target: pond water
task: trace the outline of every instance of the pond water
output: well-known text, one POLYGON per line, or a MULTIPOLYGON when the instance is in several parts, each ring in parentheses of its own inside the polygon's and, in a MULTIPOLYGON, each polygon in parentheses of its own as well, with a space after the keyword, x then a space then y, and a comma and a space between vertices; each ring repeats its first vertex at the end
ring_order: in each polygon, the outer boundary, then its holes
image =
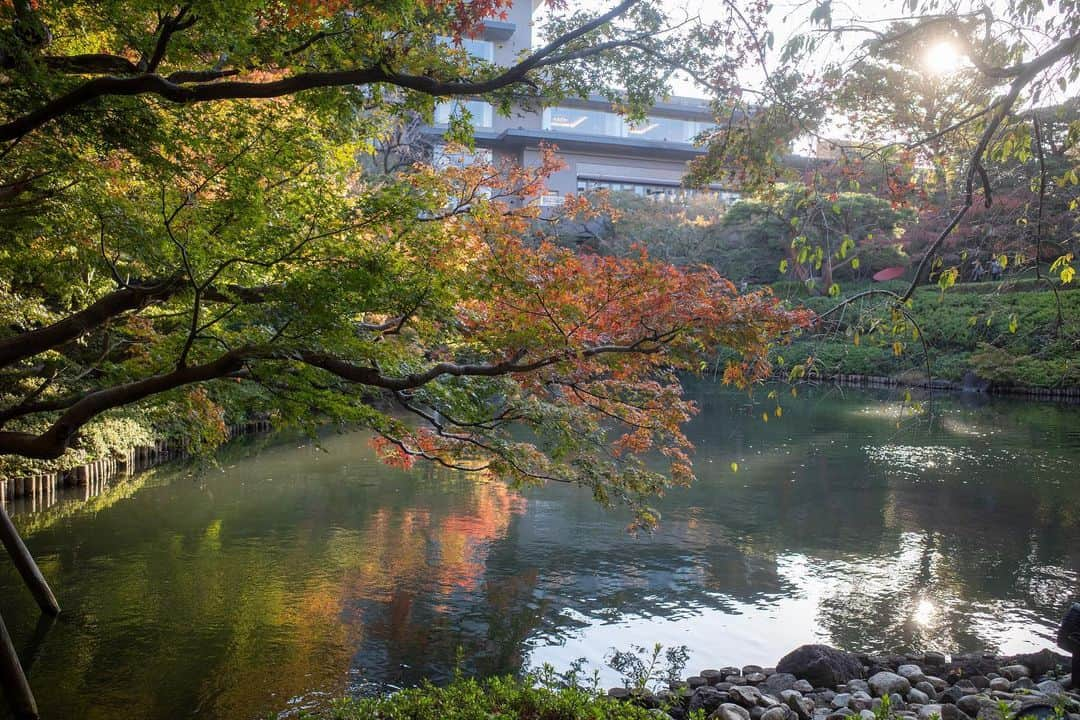
POLYGON ((692 668, 752 663, 771 665, 801 642, 820 641, 849 649, 1015 652, 1052 646, 1055 625, 1080 584, 1080 408, 953 397, 935 399, 933 421, 904 409, 896 396, 831 390, 785 399, 783 417, 760 418, 776 406, 760 392, 753 400, 706 385, 695 389, 703 410, 691 428, 700 482, 662 499, 663 524, 652 536, 627 536, 628 513, 600 509, 578 488, 554 486, 517 491, 426 467, 405 473, 377 464, 364 432, 326 435, 321 451, 308 442, 263 439, 230 446, 216 469, 168 468, 114 483, 96 498, 68 497, 42 511, 17 503, 14 516, 65 610, 55 624, 39 623, 36 608, 7 562, 0 569, 0 607, 23 657, 45 718, 257 718, 297 712, 373 682, 401 685, 449 676, 459 661, 467 673, 492 674, 583 657, 615 684, 603 661, 610 649, 657 642, 690 647, 692 668))

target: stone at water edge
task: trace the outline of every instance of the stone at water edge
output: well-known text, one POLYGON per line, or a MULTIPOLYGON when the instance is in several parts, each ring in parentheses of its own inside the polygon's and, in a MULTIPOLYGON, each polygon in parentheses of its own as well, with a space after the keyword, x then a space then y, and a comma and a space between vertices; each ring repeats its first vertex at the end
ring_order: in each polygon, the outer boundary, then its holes
POLYGON ((788 673, 777 673, 768 677, 761 685, 760 689, 764 692, 778 696, 782 691, 793 689, 795 685, 799 682, 795 675, 788 673))
POLYGON ((923 691, 917 688, 913 688, 908 691, 906 698, 908 703, 921 704, 926 704, 930 702, 929 696, 923 691))
POLYGON ((1047 695, 1054 696, 1059 696, 1064 694, 1065 690, 1062 684, 1054 680, 1047 680, 1036 684, 1036 687, 1039 691, 1047 695))
POLYGON ((719 707, 710 717, 719 720, 750 720, 750 715, 749 711, 742 707, 731 703, 722 703, 719 707))
POLYGON ((691 713, 700 709, 710 713, 718 709, 723 703, 728 702, 729 698, 727 693, 710 686, 696 688, 690 698, 689 709, 691 713))
POLYGON ((873 694, 878 697, 895 693, 906 694, 911 688, 911 683, 905 678, 895 673, 885 671, 881 671, 869 678, 868 683, 873 694))
POLYGON ((918 716, 919 720, 929 720, 932 716, 936 715, 940 717, 942 713, 942 706, 935 704, 929 704, 923 705, 918 709, 918 716))
POLYGON ((902 664, 897 669, 897 674, 907 679, 913 685, 926 680, 926 676, 918 665, 912 664, 902 664))
POLYGON ((778 673, 790 673, 809 682, 815 687, 833 687, 862 676, 862 665, 855 655, 822 644, 810 644, 801 646, 785 656, 777 664, 776 669, 778 673))
POLYGON ((755 687, 746 685, 737 685, 730 688, 728 692, 733 702, 748 708, 757 705, 761 697, 761 693, 755 687))

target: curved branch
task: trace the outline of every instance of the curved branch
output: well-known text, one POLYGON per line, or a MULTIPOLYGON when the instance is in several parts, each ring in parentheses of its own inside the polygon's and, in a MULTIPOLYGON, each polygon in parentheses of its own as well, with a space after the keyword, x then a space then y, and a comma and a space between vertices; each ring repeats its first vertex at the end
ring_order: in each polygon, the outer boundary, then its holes
MULTIPOLYGON (((380 65, 350 70, 301 73, 271 82, 241 81, 190 83, 180 81, 194 79, 189 72, 165 77, 151 72, 131 77, 105 77, 92 79, 64 94, 54 98, 35 110, 0 125, 0 141, 16 139, 99 98, 110 96, 135 96, 149 94, 177 103, 193 103, 232 99, 264 99, 285 96, 311 89, 385 83, 435 96, 482 95, 516 84, 529 81, 527 75, 560 49, 628 11, 638 0, 623 0, 618 5, 576 29, 559 37, 495 77, 484 80, 441 80, 432 76, 401 73, 380 65)), ((611 48, 605 43, 580 56, 594 55, 611 48)))

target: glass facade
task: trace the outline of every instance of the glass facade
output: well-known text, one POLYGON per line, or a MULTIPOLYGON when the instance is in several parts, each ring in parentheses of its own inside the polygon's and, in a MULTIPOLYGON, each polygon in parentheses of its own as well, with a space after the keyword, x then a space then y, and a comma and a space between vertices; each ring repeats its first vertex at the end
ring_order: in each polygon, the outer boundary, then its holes
MULTIPOLYGON (((490 41, 467 38, 462 38, 460 42, 460 47, 466 51, 471 57, 489 62, 494 62, 494 43, 490 41)), ((454 47, 458 47, 451 38, 440 36, 437 40, 438 43, 454 47)))
POLYGON ((450 118, 465 108, 471 116, 473 126, 479 128, 492 128, 493 114, 493 109, 490 104, 482 101, 457 99, 452 101, 440 103, 435 107, 434 120, 436 125, 449 125, 450 118))
POLYGON ((597 110, 562 107, 544 109, 542 121, 544 130, 569 133, 683 143, 692 143, 695 137, 713 125, 709 123, 656 116, 650 116, 643 122, 632 124, 616 113, 597 110))
POLYGON ((613 192, 631 192, 637 195, 659 199, 676 200, 700 196, 714 197, 722 203, 729 204, 739 199, 739 194, 734 192, 713 189, 703 190, 694 189, 673 185, 597 180, 579 177, 577 181, 577 192, 582 193, 603 189, 613 192))

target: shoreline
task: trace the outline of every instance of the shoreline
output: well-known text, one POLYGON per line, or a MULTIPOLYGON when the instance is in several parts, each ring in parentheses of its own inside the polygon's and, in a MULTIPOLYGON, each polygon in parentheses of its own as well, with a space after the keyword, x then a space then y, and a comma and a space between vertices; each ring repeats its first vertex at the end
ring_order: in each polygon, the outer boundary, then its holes
POLYGON ((1028 708, 1035 717, 1080 720, 1080 689, 1072 685, 1070 659, 1051 650, 1008 656, 971 654, 951 657, 936 652, 882 656, 846 652, 823 645, 804 645, 789 653, 773 667, 750 666, 707 669, 656 691, 639 686, 610 688, 607 697, 649 709, 658 718, 685 720, 698 711, 715 720, 877 720, 892 718, 911 720, 1009 720, 1025 717, 1028 708), (1053 715, 1052 708, 1060 708, 1063 714, 1053 715))

